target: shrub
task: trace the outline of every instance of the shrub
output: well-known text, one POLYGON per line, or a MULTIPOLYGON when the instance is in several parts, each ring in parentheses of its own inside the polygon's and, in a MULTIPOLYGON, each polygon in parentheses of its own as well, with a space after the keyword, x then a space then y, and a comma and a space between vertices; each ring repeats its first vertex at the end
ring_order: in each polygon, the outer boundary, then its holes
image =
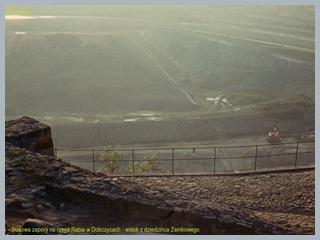
MULTIPOLYGON (((149 153, 144 156, 144 160, 139 162, 134 162, 134 169, 136 173, 149 172, 158 171, 162 171, 162 168, 158 165, 162 162, 156 160, 158 153, 152 152, 150 153, 149 153)), ((133 173, 133 166, 130 162, 127 168, 127 172, 133 173)))
POLYGON ((100 152, 100 160, 106 163, 103 167, 100 168, 100 171, 105 172, 110 172, 112 173, 116 171, 120 167, 121 161, 125 156, 125 155, 120 149, 122 148, 118 145, 114 147, 113 147, 110 145, 106 147, 105 146, 102 152, 100 152))

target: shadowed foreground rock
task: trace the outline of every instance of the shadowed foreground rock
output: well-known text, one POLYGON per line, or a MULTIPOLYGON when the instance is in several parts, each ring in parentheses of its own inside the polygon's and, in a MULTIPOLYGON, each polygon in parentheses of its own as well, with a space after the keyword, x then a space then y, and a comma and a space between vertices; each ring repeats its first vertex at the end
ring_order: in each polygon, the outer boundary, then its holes
POLYGON ((38 229, 28 222, 40 223, 39 231, 30 234, 180 234, 314 234, 314 171, 297 172, 285 173, 285 179, 289 179, 290 183, 282 180, 283 173, 269 175, 261 174, 242 176, 165 177, 139 178, 128 177, 112 178, 102 174, 91 172, 69 164, 53 157, 32 152, 15 145, 6 141, 6 221, 8 234, 25 234, 25 231, 38 229), (280 184, 284 191, 290 186, 291 195, 281 193, 281 188, 271 194, 272 186, 263 187, 266 182, 280 184))
POLYGON ((45 124, 41 123, 36 120, 29 117, 24 116, 16 120, 6 121, 5 140, 6 142, 10 142, 14 145, 30 150, 30 151, 52 156, 54 156, 53 142, 51 135, 51 128, 45 124))

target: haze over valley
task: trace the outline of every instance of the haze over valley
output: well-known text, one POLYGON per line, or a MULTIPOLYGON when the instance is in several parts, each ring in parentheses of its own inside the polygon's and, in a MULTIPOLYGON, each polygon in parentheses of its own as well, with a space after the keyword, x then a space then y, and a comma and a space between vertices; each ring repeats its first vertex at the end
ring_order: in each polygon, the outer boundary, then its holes
MULTIPOLYGON (((70 147, 102 146, 108 144, 137 144, 225 140, 238 137, 262 135, 276 122, 286 134, 303 134, 314 130, 315 78, 315 14, 313 6, 54 6, 21 6, 17 8, 29 10, 29 14, 18 17, 6 15, 5 41, 6 45, 6 118, 11 119, 26 115, 39 119, 51 126, 55 145, 70 147)), ((16 5, 5 9, 17 9, 16 5)))

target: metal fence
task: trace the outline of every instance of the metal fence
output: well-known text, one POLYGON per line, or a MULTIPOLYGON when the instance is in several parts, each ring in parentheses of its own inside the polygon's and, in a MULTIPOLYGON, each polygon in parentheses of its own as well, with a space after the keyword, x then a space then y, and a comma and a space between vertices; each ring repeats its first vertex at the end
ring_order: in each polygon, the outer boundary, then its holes
MULTIPOLYGON (((233 173, 250 172, 280 169, 291 169, 305 167, 314 167, 315 163, 315 143, 311 141, 306 142, 297 142, 257 145, 243 146, 223 146, 201 147, 189 147, 181 148, 177 147, 167 148, 147 148, 125 149, 120 148, 118 151, 123 155, 119 160, 120 164, 118 169, 111 174, 118 175, 130 175, 153 174, 165 175, 169 174, 174 175, 187 175, 226 173, 233 173), (144 171, 140 169, 141 164, 146 162, 151 153, 153 154, 155 162, 153 168, 148 171, 144 171)), ((75 165, 91 170, 94 172, 99 171, 104 167, 106 163, 100 160, 100 153, 104 151, 103 149, 69 149, 56 147, 55 150, 56 157, 75 165)))

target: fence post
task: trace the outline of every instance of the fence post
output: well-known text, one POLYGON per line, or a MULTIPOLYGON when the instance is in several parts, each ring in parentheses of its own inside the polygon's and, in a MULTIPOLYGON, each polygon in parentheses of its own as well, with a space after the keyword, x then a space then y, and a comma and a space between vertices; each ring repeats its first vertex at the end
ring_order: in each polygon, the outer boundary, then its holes
POLYGON ((94 150, 92 150, 92 154, 93 164, 93 171, 95 174, 95 163, 94 150))
POLYGON ((295 169, 297 166, 298 152, 299 146, 299 142, 297 142, 296 147, 296 151, 295 164, 295 169))
POLYGON ((172 148, 172 174, 174 174, 174 148, 172 148))
POLYGON ((255 154, 255 158, 254 167, 254 171, 256 171, 257 162, 258 150, 258 145, 256 145, 256 146, 255 150, 256 148, 255 154))
POLYGON ((214 164, 213 169, 214 174, 216 171, 216 147, 214 147, 214 161, 213 166, 214 164))
POLYGON ((135 174, 135 170, 134 161, 134 149, 132 149, 132 166, 133 176, 135 174))

